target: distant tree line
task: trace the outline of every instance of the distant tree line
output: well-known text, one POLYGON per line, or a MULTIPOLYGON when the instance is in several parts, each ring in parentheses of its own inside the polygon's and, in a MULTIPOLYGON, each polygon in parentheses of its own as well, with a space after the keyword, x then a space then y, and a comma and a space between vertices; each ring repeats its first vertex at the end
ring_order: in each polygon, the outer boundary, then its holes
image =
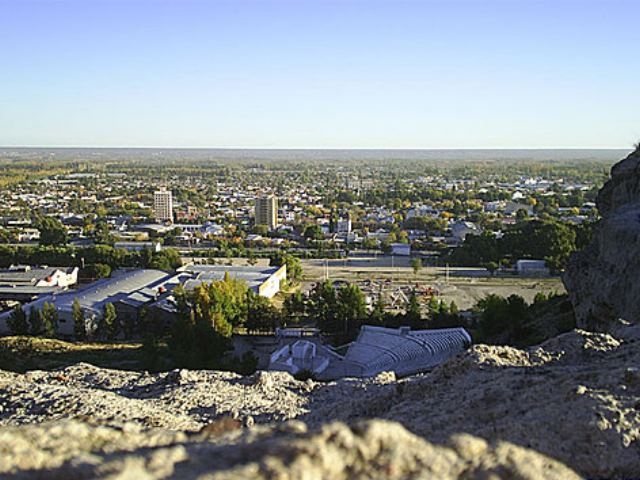
POLYGON ((50 246, 18 246, 0 245, 0 267, 5 268, 13 264, 47 265, 66 266, 85 266, 87 272, 98 277, 108 276, 112 270, 125 267, 132 268, 152 268, 169 271, 176 269, 182 265, 179 252, 172 248, 164 248, 159 252, 146 248, 136 251, 131 251, 106 245, 99 245, 81 248, 69 246, 60 247, 50 246))

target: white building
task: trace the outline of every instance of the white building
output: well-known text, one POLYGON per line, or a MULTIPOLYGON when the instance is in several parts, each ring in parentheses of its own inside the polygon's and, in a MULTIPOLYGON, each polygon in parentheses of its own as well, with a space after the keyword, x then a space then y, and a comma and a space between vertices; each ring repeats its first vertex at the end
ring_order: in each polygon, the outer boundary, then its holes
POLYGON ((164 189, 154 192, 154 213, 156 220, 161 221, 173 221, 173 211, 172 192, 164 189))
POLYGON ((337 232, 340 233, 351 233, 352 227, 352 223, 351 218, 348 217, 343 219, 338 220, 337 225, 337 232))
POLYGON ((545 276, 549 274, 549 269, 548 269, 544 260, 518 260, 516 263, 516 269, 519 275, 538 276, 545 276))
POLYGON ((230 278, 244 281, 248 288, 252 289, 258 295, 271 298, 279 292, 281 283, 286 280, 286 264, 278 267, 244 266, 200 265, 188 264, 178 269, 178 272, 186 277, 192 276, 183 283, 186 290, 191 290, 204 283, 223 280, 227 274, 230 278))
POLYGON ((391 246, 391 251, 392 255, 403 256, 410 256, 411 254, 411 246, 410 244, 398 243, 392 243, 391 246))
POLYGON ((478 235, 482 233, 480 228, 472 222, 464 221, 459 221, 451 223, 450 228, 452 236, 462 241, 464 241, 467 235, 471 234, 474 235, 478 235))

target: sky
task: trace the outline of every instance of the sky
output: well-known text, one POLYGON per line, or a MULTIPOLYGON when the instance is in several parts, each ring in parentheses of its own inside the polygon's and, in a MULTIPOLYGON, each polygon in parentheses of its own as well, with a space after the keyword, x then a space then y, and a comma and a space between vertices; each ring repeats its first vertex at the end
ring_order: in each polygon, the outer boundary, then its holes
POLYGON ((640 139, 640 0, 386 0, 0 0, 0 146, 80 146, 313 148, 627 148, 640 139))

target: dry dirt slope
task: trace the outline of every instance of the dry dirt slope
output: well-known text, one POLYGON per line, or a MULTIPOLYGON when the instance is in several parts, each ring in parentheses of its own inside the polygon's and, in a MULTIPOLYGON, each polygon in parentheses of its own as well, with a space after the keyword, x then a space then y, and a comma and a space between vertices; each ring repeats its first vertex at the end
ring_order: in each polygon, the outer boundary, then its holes
POLYGON ((115 473, 127 473, 130 478, 204 477, 209 478, 300 478, 303 471, 311 478, 486 478, 490 472, 500 478, 571 478, 571 469, 584 476, 603 478, 640 478, 640 344, 629 334, 614 336, 574 331, 527 350, 479 345, 430 374, 397 380, 387 373, 370 380, 344 380, 327 384, 297 381, 283 373, 262 373, 246 378, 222 372, 186 371, 152 374, 100 369, 84 363, 53 372, 0 373, 0 476, 63 478, 108 477, 115 473))

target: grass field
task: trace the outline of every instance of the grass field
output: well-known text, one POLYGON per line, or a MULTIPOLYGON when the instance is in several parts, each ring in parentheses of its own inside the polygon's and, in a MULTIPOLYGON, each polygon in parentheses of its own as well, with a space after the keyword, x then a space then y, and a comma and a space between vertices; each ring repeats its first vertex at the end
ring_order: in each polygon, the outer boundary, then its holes
POLYGON ((34 369, 49 370, 74 364, 80 362, 90 363, 99 367, 134 370, 140 370, 143 366, 142 344, 136 343, 80 343, 34 337, 16 336, 0 337, 0 369, 21 372, 34 369))

